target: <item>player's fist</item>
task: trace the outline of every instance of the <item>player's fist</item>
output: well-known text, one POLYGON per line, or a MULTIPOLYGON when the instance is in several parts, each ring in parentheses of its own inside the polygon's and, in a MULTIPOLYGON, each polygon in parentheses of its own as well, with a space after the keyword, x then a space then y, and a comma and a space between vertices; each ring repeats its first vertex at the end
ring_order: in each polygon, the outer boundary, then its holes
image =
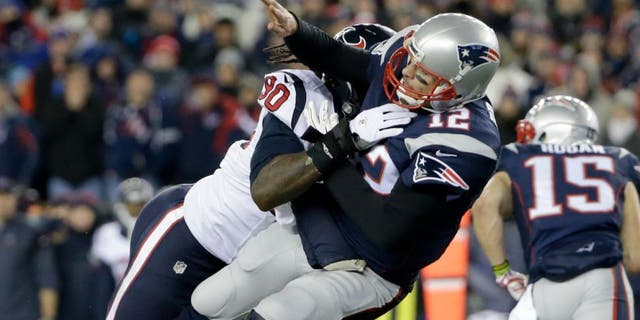
POLYGON ((267 26, 268 30, 279 36, 284 37, 290 36, 296 32, 298 28, 298 24, 294 16, 285 8, 275 0, 262 0, 267 10, 267 14, 269 22, 267 26))
POLYGON ((524 293, 526 289, 528 279, 526 275, 510 269, 501 275, 496 277, 496 281, 499 286, 506 289, 509 293, 515 300, 519 300, 524 293))

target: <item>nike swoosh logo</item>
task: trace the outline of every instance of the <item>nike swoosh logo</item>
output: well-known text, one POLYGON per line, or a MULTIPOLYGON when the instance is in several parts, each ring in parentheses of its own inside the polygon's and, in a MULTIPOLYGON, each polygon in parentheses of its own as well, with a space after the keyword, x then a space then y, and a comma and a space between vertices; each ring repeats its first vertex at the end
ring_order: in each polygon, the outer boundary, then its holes
POLYGON ((437 150, 435 154, 438 157, 457 157, 457 155, 455 154, 453 154, 441 152, 441 150, 437 150))

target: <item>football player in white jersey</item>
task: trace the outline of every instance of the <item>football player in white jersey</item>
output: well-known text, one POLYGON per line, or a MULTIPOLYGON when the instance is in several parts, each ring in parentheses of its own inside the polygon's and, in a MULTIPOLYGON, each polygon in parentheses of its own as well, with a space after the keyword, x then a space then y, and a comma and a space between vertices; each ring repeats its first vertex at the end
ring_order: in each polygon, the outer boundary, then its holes
MULTIPOLYGON (((159 194, 146 205, 136 223, 131 240, 131 257, 126 274, 112 298, 106 319, 207 319, 193 310, 190 303, 191 291, 205 278, 219 270, 235 258, 239 249, 249 238, 275 221, 273 215, 259 209, 252 200, 250 193, 250 162, 261 133, 269 128, 269 117, 276 117, 286 124, 300 137, 315 130, 310 130, 305 116, 301 116, 308 102, 314 102, 318 109, 333 108, 334 96, 315 72, 307 70, 282 70, 265 76, 264 84, 258 101, 263 107, 253 140, 236 141, 229 149, 218 170, 192 185, 181 185, 169 188, 159 194)), ((376 114, 380 119, 383 113, 400 120, 389 123, 374 123, 360 128, 380 133, 373 135, 361 131, 362 140, 373 143, 392 135, 401 133, 403 129, 384 130, 390 127, 408 123, 413 114, 402 110, 390 111, 390 107, 363 112, 362 116, 376 114)), ((369 24, 367 33, 357 36, 367 40, 369 46, 389 37, 388 28, 369 24)))

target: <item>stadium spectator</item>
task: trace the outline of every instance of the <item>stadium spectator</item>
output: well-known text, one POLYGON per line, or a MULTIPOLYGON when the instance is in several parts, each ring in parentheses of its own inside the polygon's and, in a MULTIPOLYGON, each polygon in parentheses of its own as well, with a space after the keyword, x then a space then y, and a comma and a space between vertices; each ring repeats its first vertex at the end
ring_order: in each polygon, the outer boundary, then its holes
POLYGON ((113 31, 117 40, 122 44, 123 49, 123 53, 138 61, 142 58, 144 47, 144 41, 145 25, 148 19, 148 14, 152 5, 152 1, 146 0, 125 0, 122 5, 116 6, 113 12, 113 21, 116 21, 113 31))
POLYGON ((56 319, 58 300, 57 286, 58 280, 54 259, 48 239, 42 236, 28 225, 17 211, 17 196, 15 192, 15 186, 9 179, 0 177, 0 258, 0 311, 0 320, 52 320, 56 319))
POLYGON ((60 300, 58 320, 75 320, 98 319, 95 300, 97 286, 93 285, 97 275, 98 267, 90 261, 89 256, 97 219, 97 199, 90 194, 78 193, 67 194, 65 201, 68 206, 68 210, 62 212, 61 223, 56 231, 57 235, 54 239, 54 248, 60 274, 60 300))
POLYGON ((74 51, 77 55, 81 55, 87 51, 97 47, 108 47, 115 50, 119 47, 119 43, 112 38, 113 24, 113 20, 112 11, 106 7, 100 7, 90 12, 89 22, 87 26, 79 35, 74 47, 74 51))
POLYGON ((249 73, 241 74, 239 81, 238 99, 240 106, 236 118, 238 125, 245 133, 248 137, 252 135, 257 123, 261 109, 257 101, 262 81, 261 79, 249 73))
POLYGON ((214 71, 215 77, 222 92, 231 96, 237 96, 238 92, 239 79, 241 72, 245 67, 245 63, 243 55, 238 48, 226 48, 219 52, 214 62, 214 71))
POLYGON ((151 72, 155 81, 156 89, 157 94, 161 101, 163 109, 170 110, 177 108, 188 83, 188 74, 177 65, 181 51, 178 41, 174 37, 166 35, 161 35, 156 37, 151 41, 143 59, 143 63, 151 72))
POLYGON ((91 72, 92 84, 96 93, 107 107, 111 107, 120 96, 124 81, 125 67, 124 62, 121 58, 117 56, 115 52, 108 48, 98 47, 91 50, 85 55, 86 63, 90 68, 91 72))
POLYGON ((0 176, 4 176, 10 178, 20 185, 26 187, 30 185, 39 159, 39 147, 32 124, 29 119, 20 114, 19 107, 12 97, 8 87, 5 83, 0 83, 0 176))
MULTIPOLYGON (((154 166, 159 160, 161 148, 152 148, 152 140, 162 132, 162 111, 154 98, 154 83, 151 75, 146 69, 138 69, 129 74, 126 84, 123 100, 109 109, 106 117, 104 133, 105 141, 105 166, 106 170, 105 179, 107 196, 110 201, 116 200, 116 187, 124 179, 135 176, 153 175, 154 166)), ((158 178, 152 178, 153 182, 158 183, 158 178)))
POLYGON ((102 183, 100 176, 103 171, 103 128, 105 109, 103 104, 92 91, 88 68, 80 63, 70 66, 65 79, 63 97, 54 99, 46 108, 40 123, 44 131, 45 154, 43 160, 46 164, 50 173, 48 180, 48 194, 49 200, 75 190, 80 190, 91 193, 96 199, 102 199, 102 183))
POLYGON ((189 89, 183 105, 180 110, 180 128, 182 136, 178 162, 179 182, 194 182, 211 173, 217 168, 229 145, 235 141, 247 137, 238 126, 235 115, 240 104, 234 97, 223 94, 215 81, 208 77, 204 76, 194 78, 189 89))
POLYGON ((632 153, 636 155, 640 154, 640 134, 638 120, 634 117, 638 108, 638 101, 636 95, 633 91, 626 89, 618 92, 614 95, 612 105, 610 111, 610 116, 606 124, 603 128, 603 135, 602 144, 619 146, 625 148, 632 153))
POLYGON ((35 106, 34 115, 36 120, 40 120, 52 99, 62 97, 64 90, 64 78, 67 71, 73 45, 73 40, 69 31, 58 26, 49 36, 47 50, 47 59, 36 68, 34 74, 34 78, 33 93, 35 106))

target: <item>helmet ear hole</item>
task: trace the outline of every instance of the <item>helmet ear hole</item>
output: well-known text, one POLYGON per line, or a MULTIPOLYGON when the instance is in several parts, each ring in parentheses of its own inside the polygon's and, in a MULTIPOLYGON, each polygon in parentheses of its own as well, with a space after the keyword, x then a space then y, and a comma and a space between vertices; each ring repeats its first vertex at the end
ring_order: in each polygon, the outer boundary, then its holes
POLYGON ((544 143, 544 142, 546 138, 546 132, 544 132, 540 135, 539 140, 542 143, 544 143))
POLYGON ((587 133, 587 138, 592 141, 596 141, 598 138, 598 132, 596 130, 590 129, 589 129, 587 133))

